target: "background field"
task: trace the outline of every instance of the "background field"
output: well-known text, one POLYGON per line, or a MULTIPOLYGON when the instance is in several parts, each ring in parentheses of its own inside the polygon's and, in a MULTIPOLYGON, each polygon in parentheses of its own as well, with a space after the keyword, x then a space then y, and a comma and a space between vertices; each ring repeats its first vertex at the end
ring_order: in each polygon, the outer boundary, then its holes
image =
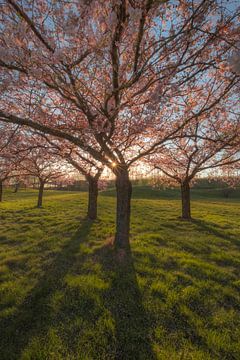
POLYGON ((114 190, 109 190, 99 196, 99 218, 94 224, 85 220, 87 194, 83 192, 46 191, 43 209, 36 209, 37 191, 20 191, 17 195, 8 191, 0 207, 0 360, 37 360, 144 359, 195 359, 240 359, 240 229, 239 222, 240 198, 238 190, 228 199, 224 199, 219 189, 194 189, 192 203, 194 222, 188 223, 179 220, 180 208, 179 192, 175 190, 159 191, 139 186, 134 189, 131 235, 132 252, 126 260, 116 259, 111 246, 114 233, 115 207, 114 190))

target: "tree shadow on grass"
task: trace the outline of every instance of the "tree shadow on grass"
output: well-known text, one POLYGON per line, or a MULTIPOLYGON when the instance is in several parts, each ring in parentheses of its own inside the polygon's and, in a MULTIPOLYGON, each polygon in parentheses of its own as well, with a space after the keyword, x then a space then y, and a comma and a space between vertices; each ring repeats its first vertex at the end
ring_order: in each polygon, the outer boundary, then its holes
POLYGON ((20 240, 16 240, 10 239, 5 236, 0 236, 0 246, 6 245, 17 246, 21 244, 21 241, 20 240))
POLYGON ((116 253, 110 244, 98 249, 95 253, 96 259, 102 264, 102 268, 106 277, 110 278, 111 286, 104 292, 104 306, 110 310, 115 322, 115 334, 116 338, 115 349, 115 359, 118 360, 156 359, 150 343, 150 331, 151 321, 146 312, 142 303, 141 295, 136 276, 131 251, 116 253))
POLYGON ((10 317, 5 318, 0 321, 0 356, 1 360, 17 360, 21 358, 21 355, 31 338, 37 335, 46 333, 53 320, 54 315, 50 303, 50 299, 56 290, 62 290, 64 286, 64 277, 72 267, 77 255, 79 260, 79 247, 84 241, 90 230, 92 222, 83 219, 83 222, 74 236, 62 249, 56 256, 52 263, 46 269, 44 274, 17 309, 15 313, 10 317))
POLYGON ((240 241, 233 236, 224 233, 222 229, 220 230, 216 229, 217 225, 215 223, 214 225, 203 220, 198 219, 194 219, 193 218, 192 223, 195 224, 200 231, 204 231, 208 233, 209 234, 215 235, 215 236, 224 240, 227 240, 233 243, 238 246, 240 246, 240 241))

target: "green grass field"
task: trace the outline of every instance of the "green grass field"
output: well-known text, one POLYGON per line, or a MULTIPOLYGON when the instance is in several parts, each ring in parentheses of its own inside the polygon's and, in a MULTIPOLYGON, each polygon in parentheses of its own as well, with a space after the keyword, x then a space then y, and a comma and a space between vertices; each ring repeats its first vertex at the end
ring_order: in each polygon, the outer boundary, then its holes
POLYGON ((46 191, 42 210, 35 208, 38 194, 34 191, 21 191, 17 194, 9 193, 4 195, 4 201, 0 206, 0 360, 59 360, 126 359, 209 360, 240 359, 240 257, 239 196, 226 200, 216 191, 193 191, 192 214, 195 220, 190 223, 179 220, 180 208, 179 194, 174 190, 160 191, 139 187, 134 190, 134 197, 132 207, 131 253, 126 259, 116 258, 111 245, 114 233, 115 203, 114 192, 109 190, 99 196, 99 219, 92 223, 85 220, 87 193, 46 191))

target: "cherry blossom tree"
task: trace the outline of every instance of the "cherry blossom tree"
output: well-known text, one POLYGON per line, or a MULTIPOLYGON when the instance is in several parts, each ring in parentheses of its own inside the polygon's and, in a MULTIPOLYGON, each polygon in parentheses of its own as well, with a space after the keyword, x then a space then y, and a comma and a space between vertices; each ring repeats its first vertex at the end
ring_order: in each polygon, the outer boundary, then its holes
POLYGON ((65 160, 81 173, 80 174, 84 176, 88 184, 88 206, 87 215, 88 219, 93 220, 97 219, 97 204, 99 185, 99 180, 101 175, 103 171, 103 166, 97 164, 92 160, 85 157, 78 151, 65 155, 65 160))
POLYGON ((195 2, 184 0, 173 2, 163 2, 156 0, 136 0, 86 1, 70 2, 47 0, 36 2, 29 0, 19 3, 13 0, 3 0, 1 5, 0 64, 1 78, 0 121, 31 127, 42 132, 71 142, 97 161, 112 169, 116 177, 117 205, 115 247, 128 248, 129 244, 131 185, 129 174, 130 167, 142 158, 153 153, 167 141, 176 138, 185 126, 201 115, 209 116, 219 103, 230 103, 239 83, 239 74, 234 66, 230 66, 229 57, 238 50, 239 30, 238 24, 239 10, 232 11, 227 1, 203 0, 195 2), (176 103, 181 96, 189 105, 182 110, 176 103), (195 93, 199 96, 196 102, 195 93))
POLYGON ((48 183, 56 180, 62 178, 66 177, 66 175, 63 171, 64 164, 60 160, 60 159, 53 155, 48 150, 43 147, 36 147, 30 150, 26 148, 24 152, 22 148, 20 152, 24 153, 24 158, 19 167, 20 168, 20 172, 26 176, 30 176, 38 179, 39 184, 39 188, 37 205, 38 209, 42 207, 44 186, 48 183))
POLYGON ((90 157, 89 154, 83 152, 79 148, 64 140, 60 141, 55 138, 47 136, 42 136, 46 141, 46 146, 49 145, 49 149, 50 151, 63 159, 78 171, 80 175, 84 176, 88 184, 88 201, 87 218, 90 220, 95 220, 97 217, 97 203, 99 186, 100 186, 99 180, 104 168, 101 162, 97 162, 94 158, 90 157))
MULTIPOLYGON (((103 171, 103 167, 101 163, 97 162, 86 153, 80 152, 79 148, 64 140, 59 141, 59 139, 45 135, 35 131, 24 130, 20 128, 21 139, 18 145, 17 153, 24 157, 26 157, 29 162, 28 153, 34 150, 41 150, 38 155, 43 157, 43 160, 48 160, 50 155, 50 161, 54 160, 55 157, 61 167, 61 158, 63 163, 66 179, 71 179, 71 168, 73 167, 83 176, 84 176, 88 184, 89 191, 87 217, 91 220, 95 220, 97 217, 97 203, 99 179, 103 171), (67 162, 71 167, 67 166, 67 162)), ((23 165, 25 166, 26 159, 23 165)))
MULTIPOLYGON (((239 114, 237 117, 226 119, 226 112, 221 109, 217 118, 211 119, 207 119, 203 118, 191 123, 184 131, 183 137, 173 140, 170 144, 166 145, 162 148, 160 153, 150 156, 148 160, 155 169, 159 169, 165 178, 165 182, 172 184, 177 184, 181 186, 182 209, 182 218, 186 220, 191 220, 190 192, 190 188, 199 174, 204 172, 206 176, 213 173, 216 168, 222 177, 224 172, 228 172, 239 167, 240 161, 240 121, 239 114)), ((232 180, 235 177, 227 177, 232 180)), ((161 181, 164 181, 163 176, 161 181)))

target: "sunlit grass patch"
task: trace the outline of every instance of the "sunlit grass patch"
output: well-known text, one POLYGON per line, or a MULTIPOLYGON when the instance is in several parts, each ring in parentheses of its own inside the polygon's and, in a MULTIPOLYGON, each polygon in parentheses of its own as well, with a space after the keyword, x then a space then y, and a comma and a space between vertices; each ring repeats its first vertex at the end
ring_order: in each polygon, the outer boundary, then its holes
POLYGON ((131 243, 131 253, 119 260, 111 247, 111 240, 114 235, 115 209, 115 198, 101 193, 99 200, 99 216, 96 222, 85 221, 87 194, 46 191, 43 209, 35 209, 36 191, 22 191, 18 194, 7 193, 0 207, 1 226, 0 231, 0 358, 4 360, 26 360, 133 359, 176 359, 180 360, 233 359, 240 359, 240 282, 239 278, 240 256, 239 202, 224 201, 220 198, 208 199, 194 195, 193 208, 194 221, 185 223, 179 219, 180 203, 175 192, 167 193, 161 198, 159 192, 139 187, 135 192, 133 203, 131 243))

